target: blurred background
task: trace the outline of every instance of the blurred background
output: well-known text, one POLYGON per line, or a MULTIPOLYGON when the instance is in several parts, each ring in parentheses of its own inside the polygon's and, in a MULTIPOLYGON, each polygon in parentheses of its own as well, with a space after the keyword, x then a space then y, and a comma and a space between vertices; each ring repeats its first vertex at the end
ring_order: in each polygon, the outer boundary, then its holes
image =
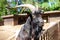
POLYGON ((19 13, 23 12, 21 11, 25 9, 23 8, 16 8, 18 9, 14 8, 16 5, 24 4, 28 3, 29 4, 33 4, 31 5, 38 6, 40 8, 41 8, 45 11, 49 11, 60 10, 60 0, 0 0, 0 16, 13 14, 16 14, 18 12, 19 13))

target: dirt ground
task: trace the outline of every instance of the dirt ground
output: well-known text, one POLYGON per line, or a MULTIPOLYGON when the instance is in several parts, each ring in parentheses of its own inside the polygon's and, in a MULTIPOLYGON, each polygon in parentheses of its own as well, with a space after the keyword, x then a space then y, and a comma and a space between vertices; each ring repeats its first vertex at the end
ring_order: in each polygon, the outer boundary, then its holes
POLYGON ((17 34, 18 32, 19 29, 20 31, 21 25, 11 26, 12 25, 7 25, 5 26, 0 26, 0 40, 13 40, 13 37, 14 39, 17 34))

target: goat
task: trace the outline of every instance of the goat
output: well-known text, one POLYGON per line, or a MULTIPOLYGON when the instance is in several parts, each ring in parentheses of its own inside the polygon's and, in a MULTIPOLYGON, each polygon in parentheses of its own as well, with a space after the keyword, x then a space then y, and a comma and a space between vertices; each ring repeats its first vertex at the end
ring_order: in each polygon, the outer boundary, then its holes
POLYGON ((37 10, 37 8, 30 4, 23 4, 21 5, 16 7, 18 7, 22 6, 20 7, 26 7, 31 8, 29 9, 33 12, 30 13, 28 18, 26 22, 22 28, 21 29, 16 40, 31 40, 32 37, 34 40, 39 40, 39 35, 41 31, 43 28, 44 23, 42 18, 41 15, 43 12, 41 10, 37 10))

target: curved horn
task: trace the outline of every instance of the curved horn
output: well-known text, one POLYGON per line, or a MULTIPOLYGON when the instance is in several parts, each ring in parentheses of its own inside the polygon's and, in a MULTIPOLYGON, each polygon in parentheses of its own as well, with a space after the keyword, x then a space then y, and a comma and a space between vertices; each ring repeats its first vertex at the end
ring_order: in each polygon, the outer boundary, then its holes
POLYGON ((32 12, 33 13, 38 9, 34 6, 30 4, 22 4, 20 5, 15 6, 16 8, 19 7, 25 7, 29 8, 32 12))

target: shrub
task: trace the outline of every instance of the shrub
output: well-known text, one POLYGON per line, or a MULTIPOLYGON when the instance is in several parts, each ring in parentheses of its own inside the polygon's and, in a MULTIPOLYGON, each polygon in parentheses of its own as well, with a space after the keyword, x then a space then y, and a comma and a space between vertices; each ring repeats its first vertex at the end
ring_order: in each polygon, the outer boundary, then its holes
MULTIPOLYGON (((45 2, 41 3, 41 8, 42 8, 46 11, 51 11, 54 10, 52 11, 56 10, 60 10, 60 2, 58 1, 56 2, 45 2)), ((39 4, 38 3, 38 5, 39 5, 39 4)))

